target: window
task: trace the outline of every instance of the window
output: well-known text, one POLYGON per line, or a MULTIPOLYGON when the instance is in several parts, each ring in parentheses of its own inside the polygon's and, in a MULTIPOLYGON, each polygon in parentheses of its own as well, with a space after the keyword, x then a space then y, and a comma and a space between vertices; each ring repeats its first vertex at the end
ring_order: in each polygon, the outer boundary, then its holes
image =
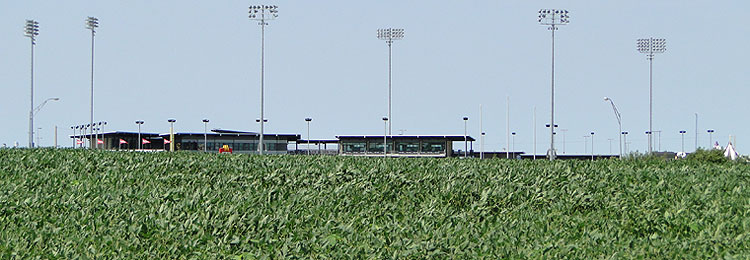
POLYGON ((423 142, 422 145, 422 152, 425 153, 444 153, 445 151, 445 143, 443 142, 429 141, 431 142, 423 142))
MULTIPOLYGON (((345 153, 364 153, 365 151, 366 144, 363 142, 356 142, 352 143, 342 143, 342 151, 345 153)), ((382 150, 382 145, 381 147, 381 152, 382 150)))
POLYGON ((418 153, 419 151, 419 143, 417 142, 398 142, 396 146, 397 150, 396 149, 397 153, 418 153))
MULTIPOLYGON (((384 145, 382 141, 373 141, 375 140, 368 142, 368 147, 367 149, 368 153, 383 153, 383 147, 384 145)), ((392 147, 393 143, 388 141, 387 145, 388 147, 386 148, 389 153, 392 152, 392 147)))

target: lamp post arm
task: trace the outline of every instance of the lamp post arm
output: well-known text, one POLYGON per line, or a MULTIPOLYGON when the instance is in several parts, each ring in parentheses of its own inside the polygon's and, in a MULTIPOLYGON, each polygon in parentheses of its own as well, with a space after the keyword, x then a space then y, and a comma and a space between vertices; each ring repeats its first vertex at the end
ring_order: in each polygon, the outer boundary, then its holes
POLYGON ((612 99, 609 99, 610 102, 612 106, 614 112, 618 121, 618 123, 621 123, 621 115, 615 104, 612 99))
POLYGON ((36 107, 33 111, 33 115, 36 116, 36 114, 40 111, 42 107, 48 103, 48 102, 52 100, 57 100, 54 98, 48 98, 48 99, 43 102, 43 103, 36 107))

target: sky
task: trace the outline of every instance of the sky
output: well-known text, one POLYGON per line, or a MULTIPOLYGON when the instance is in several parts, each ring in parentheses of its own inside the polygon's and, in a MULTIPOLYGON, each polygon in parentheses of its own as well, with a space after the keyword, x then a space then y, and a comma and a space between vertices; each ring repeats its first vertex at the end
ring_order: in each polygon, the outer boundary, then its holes
POLYGON ((296 1, 179 1, 175 0, 83 1, 8 0, 0 5, 0 88, 2 94, 0 144, 27 146, 30 80, 30 40, 22 35, 25 19, 35 19, 41 24, 35 52, 35 107, 51 96, 61 100, 47 103, 35 117, 35 128, 39 128, 39 146, 52 146, 57 125, 59 146, 70 146, 70 126, 89 123, 91 33, 83 26, 87 16, 96 16, 100 23, 95 39, 95 121, 108 121, 105 131, 137 131, 136 119, 145 121, 142 132, 169 132, 168 118, 175 118, 177 132, 203 132, 202 118, 210 119, 209 128, 260 131, 255 119, 260 117, 260 26, 247 18, 248 5, 264 4, 279 5, 279 17, 266 27, 265 102, 266 132, 306 134, 305 117, 311 117, 310 134, 313 139, 332 139, 339 135, 383 134, 382 116, 387 115, 388 46, 376 37, 377 28, 404 28, 405 38, 393 44, 393 134, 420 135, 464 135, 464 116, 469 117, 467 134, 479 139, 481 123, 486 151, 504 151, 508 145, 531 154, 536 130, 536 152, 543 155, 549 144, 550 90, 551 64, 551 32, 536 21, 539 8, 567 9, 571 20, 555 33, 555 121, 566 137, 563 145, 561 133, 555 138, 559 154, 591 153, 591 141, 583 137, 594 131, 594 153, 610 153, 617 154, 618 123, 605 95, 613 99, 621 113, 629 151, 643 151, 647 148, 649 61, 635 49, 637 38, 665 38, 668 50, 655 57, 653 67, 653 129, 661 131, 661 151, 681 151, 680 130, 687 130, 683 143, 687 152, 695 148, 695 119, 698 114, 698 147, 710 145, 707 129, 715 129, 712 139, 724 145, 734 136, 739 153, 748 153, 750 122, 743 116, 750 106, 746 101, 750 93, 747 82, 750 36, 746 21, 750 1, 647 0, 613 1, 508 0, 504 1, 296 1), (506 143, 507 129, 517 133, 511 144, 506 143))

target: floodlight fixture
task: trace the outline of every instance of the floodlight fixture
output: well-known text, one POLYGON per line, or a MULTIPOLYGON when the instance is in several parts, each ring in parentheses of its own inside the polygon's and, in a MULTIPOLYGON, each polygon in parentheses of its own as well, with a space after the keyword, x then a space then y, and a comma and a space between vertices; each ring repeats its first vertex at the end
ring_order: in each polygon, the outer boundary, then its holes
POLYGON ((89 18, 88 16, 85 23, 86 25, 86 29, 88 29, 92 31, 92 33, 95 33, 96 28, 100 27, 99 26, 98 18, 89 16, 89 18))
POLYGON ((37 21, 33 20, 26 20, 25 28, 24 32, 26 37, 30 37, 32 44, 35 44, 36 38, 39 34, 39 24, 37 21))
POLYGON ((555 27, 559 25, 564 25, 569 23, 570 16, 568 10, 550 9, 540 9, 538 12, 538 22, 543 25, 547 25, 551 26, 549 30, 557 30, 555 27))

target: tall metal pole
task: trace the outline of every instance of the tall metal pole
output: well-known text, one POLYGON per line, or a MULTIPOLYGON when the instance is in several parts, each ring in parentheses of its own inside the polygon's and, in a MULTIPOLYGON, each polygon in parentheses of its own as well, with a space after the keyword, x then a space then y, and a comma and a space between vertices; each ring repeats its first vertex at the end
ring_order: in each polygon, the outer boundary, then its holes
MULTIPOLYGON (((92 17, 88 17, 86 20, 86 28, 91 30, 91 104, 89 121, 93 126, 94 122, 94 36, 96 33, 96 29, 99 25, 99 19, 92 17)), ((99 147, 98 141, 95 145, 95 147, 99 147)))
POLYGON ((564 25, 569 23, 568 10, 544 9, 539 11, 538 22, 543 25, 549 25, 548 29, 552 31, 552 43, 551 47, 552 51, 551 53, 552 59, 551 66, 552 70, 551 77, 551 97, 550 134, 550 147, 547 153, 550 161, 556 159, 556 151, 554 145, 554 124, 555 126, 554 117, 554 76, 554 46, 555 48, 554 35, 558 25, 564 25))
POLYGON ((209 121, 209 119, 203 119, 202 121, 204 124, 204 152, 207 152, 207 124, 209 121))
MULTIPOLYGON (((516 133, 514 132, 511 133, 512 138, 511 147, 510 149, 515 152, 515 139, 516 133)), ((514 152, 514 157, 516 157, 516 155, 514 152)))
POLYGON ((34 112, 34 53, 35 41, 36 37, 39 33, 39 23, 34 20, 26 20, 25 28, 25 36, 30 38, 31 47, 30 49, 31 53, 30 58, 30 98, 29 123, 29 138, 28 142, 29 144, 29 148, 34 148, 34 143, 33 139, 34 133, 34 126, 33 122, 34 112))
POLYGON ((536 106, 534 106, 533 113, 533 159, 536 160, 536 138, 536 106))
POLYGON ((384 159, 387 155, 387 134, 388 122, 389 118, 387 117, 383 117, 382 119, 384 122, 384 133, 383 140, 384 138, 383 146, 384 144, 383 150, 384 154, 383 155, 384 159))
POLYGON ((138 149, 140 150, 142 149, 142 145, 143 141, 141 137, 141 126, 144 122, 140 120, 134 122, 138 125, 138 149))
POLYGON ((389 120, 388 125, 388 130, 387 134, 390 135, 392 134, 392 45, 395 40, 399 40, 403 39, 404 35, 404 29, 387 28, 387 29, 377 29, 378 39, 385 40, 388 46, 388 116, 389 120))
POLYGON ((645 53, 649 62, 649 123, 648 146, 648 154, 651 154, 653 151, 653 144, 652 139, 653 133, 653 129, 652 125, 653 121, 653 61, 655 53, 663 53, 666 49, 666 44, 664 39, 646 38, 648 39, 637 39, 637 48, 640 53, 645 53))
POLYGON ((483 159, 484 153, 484 140, 483 121, 483 113, 482 104, 480 104, 480 159, 483 159))
POLYGON ((309 155, 311 154, 310 149, 310 124, 312 120, 312 118, 308 118, 310 117, 306 118, 305 119, 305 120, 307 124, 307 154, 309 155))
POLYGON ((390 121, 388 123, 388 135, 392 135, 392 80, 392 41, 388 41, 389 57, 389 66, 388 70, 389 76, 388 97, 388 117, 390 121))
POLYGON ((621 114, 617 108, 614 102, 611 98, 607 97, 604 97, 605 101, 609 101, 612 107, 618 122, 619 130, 618 134, 619 138, 619 151, 620 149, 619 155, 621 159, 623 155, 623 146, 622 141, 623 143, 622 136, 622 129, 621 114))
POLYGON ((465 124, 464 139, 465 143, 464 158, 467 158, 468 156, 468 147, 467 130, 467 122, 469 118, 467 117, 463 117, 463 118, 465 124))
POLYGON ((695 143, 694 150, 696 150, 697 152, 698 144, 698 113, 695 113, 695 143))
POLYGON ((554 147, 554 35, 556 28, 554 24, 551 26, 552 36, 552 59, 551 65, 552 63, 551 76, 551 105, 550 138, 551 143, 550 144, 550 148, 548 152, 549 156, 549 160, 554 160, 556 157, 556 151, 554 147))
POLYGON ((678 132, 681 134, 681 150, 684 154, 684 135, 686 132, 687 131, 682 130, 678 132))
POLYGON ((564 25, 570 22, 567 10, 545 9, 541 9, 539 12, 539 23, 543 25, 548 25, 547 29, 552 30, 552 70, 550 98, 550 142, 549 150, 547 151, 547 155, 550 161, 554 160, 557 156, 557 152, 555 149, 555 33, 558 25, 564 25))
POLYGON ((509 110, 510 110, 509 100, 509 96, 506 96, 506 159, 510 159, 510 148, 511 150, 510 143, 510 133, 509 120, 510 114, 509 110))
POLYGON ((592 150, 591 148, 592 156, 592 162, 594 159, 595 154, 594 151, 594 132, 591 132, 591 146, 592 150))
POLYGON ((264 125, 265 121, 264 110, 264 48, 265 42, 264 40, 266 21, 274 19, 278 17, 278 6, 249 6, 249 18, 253 20, 258 20, 261 27, 261 81, 260 94, 261 98, 260 109, 260 125, 261 123, 258 150, 259 154, 262 155, 265 148, 264 141, 264 125))
POLYGON ((261 121, 260 122, 260 128, 259 145, 258 147, 260 155, 263 155, 264 147, 264 123, 265 119, 264 112, 264 34, 266 22, 262 19, 261 22, 262 33, 261 54, 261 85, 260 94, 261 98, 260 117, 261 121))
POLYGON ((174 123, 177 121, 174 119, 168 119, 168 121, 170 124, 170 151, 173 152, 174 152, 174 146, 175 142, 174 137, 174 123))
POLYGON ((32 38, 31 51, 31 76, 30 99, 30 104, 29 127, 29 146, 30 148, 34 148, 34 144, 33 139, 34 132, 33 117, 34 117, 33 113, 34 103, 33 104, 34 98, 33 99, 34 93, 34 46, 35 44, 33 39, 32 38))
POLYGON ((652 126, 653 97, 652 99, 653 93, 652 83, 653 61, 653 55, 651 55, 649 59, 650 69, 650 74, 649 78, 650 82, 649 87, 649 124, 648 145, 648 154, 652 154, 652 133, 653 131, 652 126))

